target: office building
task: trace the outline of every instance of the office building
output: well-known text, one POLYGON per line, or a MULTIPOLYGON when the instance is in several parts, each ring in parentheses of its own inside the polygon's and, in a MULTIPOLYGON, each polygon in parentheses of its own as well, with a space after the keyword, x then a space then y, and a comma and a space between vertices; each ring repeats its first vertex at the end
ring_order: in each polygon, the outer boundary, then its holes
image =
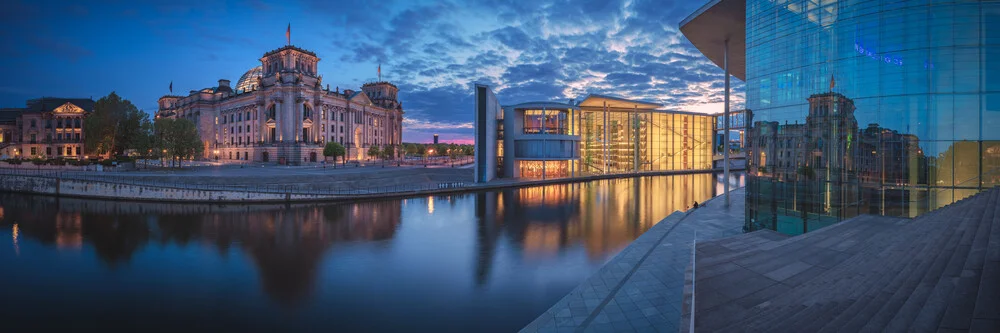
POLYGON ((748 132, 747 230, 772 229, 787 233, 807 232, 862 213, 912 217, 941 207, 1000 183, 1000 130, 1000 77, 1000 3, 991 1, 964 2, 872 0, 813 1, 765 0, 713 0, 681 22, 681 32, 710 60, 746 84, 746 106, 753 111, 754 119, 748 132))
POLYGON ((489 86, 477 85, 476 90, 476 182, 484 182, 499 178, 545 179, 593 175, 648 172, 652 171, 711 170, 712 165, 716 116, 704 114, 666 110, 659 104, 600 95, 590 95, 579 102, 532 102, 501 106, 489 86))

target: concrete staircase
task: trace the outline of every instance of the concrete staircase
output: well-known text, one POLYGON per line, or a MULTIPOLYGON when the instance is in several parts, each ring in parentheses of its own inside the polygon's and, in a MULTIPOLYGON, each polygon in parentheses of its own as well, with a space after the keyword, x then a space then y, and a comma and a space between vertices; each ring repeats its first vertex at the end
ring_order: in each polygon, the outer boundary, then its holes
POLYGON ((995 188, 913 219, 863 215, 801 236, 785 237, 770 231, 760 231, 729 238, 699 243, 696 248, 695 281, 688 274, 683 310, 682 331, 689 331, 691 290, 695 292, 695 331, 811 332, 894 332, 909 331, 924 332, 949 331, 1000 332, 1000 188, 995 188))

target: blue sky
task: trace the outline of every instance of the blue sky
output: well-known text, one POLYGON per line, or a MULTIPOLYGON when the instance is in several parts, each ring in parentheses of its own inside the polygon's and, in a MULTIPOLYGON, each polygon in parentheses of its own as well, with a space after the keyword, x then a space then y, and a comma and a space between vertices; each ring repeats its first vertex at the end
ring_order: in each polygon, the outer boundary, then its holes
MULTIPOLYGON (((383 78, 398 84, 405 113, 404 142, 427 142, 435 132, 445 141, 469 141, 472 136, 472 83, 490 84, 503 104, 540 100, 564 101, 597 93, 662 102, 672 109, 721 113, 723 72, 703 57, 678 31, 678 22, 703 4, 703 0, 567 0, 365 1, 295 0, 203 1, 175 0, 124 1, 12 1, 0 13, 0 72, 7 74, 0 81, 0 107, 21 107, 26 99, 48 96, 98 98, 114 90, 147 112, 155 112, 157 98, 167 93, 171 80, 176 94, 216 85, 219 78, 235 81, 248 69, 259 64, 262 53, 285 45, 285 28, 291 23, 293 45, 314 51, 321 59, 319 70, 330 87, 355 88, 376 78, 377 64, 382 63, 383 78)), ((742 83, 734 79, 735 92, 742 95, 742 83)))

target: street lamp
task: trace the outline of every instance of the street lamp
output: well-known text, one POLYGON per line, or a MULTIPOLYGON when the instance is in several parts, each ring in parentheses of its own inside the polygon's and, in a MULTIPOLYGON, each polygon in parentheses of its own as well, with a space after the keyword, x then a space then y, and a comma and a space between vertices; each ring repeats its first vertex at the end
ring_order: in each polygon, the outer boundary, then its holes
POLYGON ((219 159, 219 152, 216 148, 216 150, 214 150, 214 153, 216 161, 220 160, 219 159))

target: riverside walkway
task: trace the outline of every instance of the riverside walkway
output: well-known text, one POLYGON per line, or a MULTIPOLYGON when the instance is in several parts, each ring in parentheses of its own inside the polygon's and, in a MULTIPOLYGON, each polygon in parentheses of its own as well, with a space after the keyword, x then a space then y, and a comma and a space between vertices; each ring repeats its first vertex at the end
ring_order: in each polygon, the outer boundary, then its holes
POLYGON ((695 331, 757 332, 1000 332, 1000 188, 994 188, 929 213, 910 219, 862 215, 808 234, 787 238, 765 230, 726 239, 698 243, 694 279, 688 280, 684 320, 690 319, 690 290, 695 292, 695 331))
POLYGON ((523 329, 523 332, 677 332, 681 324, 681 307, 685 281, 685 269, 689 266, 694 238, 703 239, 714 239, 741 234, 744 221, 745 192, 742 188, 730 192, 731 204, 729 208, 724 207, 724 198, 720 196, 707 201, 702 208, 672 214, 647 231, 575 289, 523 329))

